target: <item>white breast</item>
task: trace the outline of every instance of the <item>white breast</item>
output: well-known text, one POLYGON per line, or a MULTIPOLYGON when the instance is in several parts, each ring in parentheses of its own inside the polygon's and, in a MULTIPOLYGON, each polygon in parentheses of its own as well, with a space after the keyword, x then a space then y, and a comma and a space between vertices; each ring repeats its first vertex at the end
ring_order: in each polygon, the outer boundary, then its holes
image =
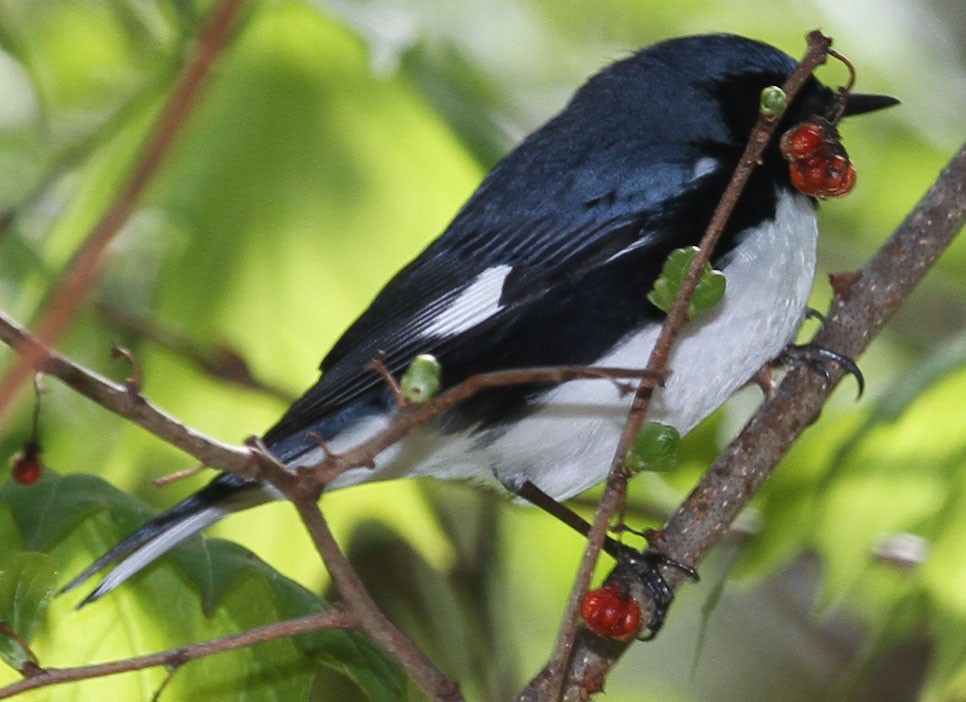
MULTIPOLYGON (((775 221, 746 233, 723 265, 728 287, 721 303, 685 327, 668 360, 672 373, 665 387, 656 393, 648 418, 672 425, 684 434, 710 414, 791 341, 802 321, 814 277, 817 230, 813 204, 805 197, 785 192, 777 200, 775 221)), ((528 478, 556 499, 565 499, 605 479, 631 399, 608 379, 567 382, 546 395, 546 404, 486 445, 467 434, 444 437, 417 434, 380 455, 376 471, 356 470, 342 476, 329 487, 342 487, 367 480, 414 475, 431 475, 438 478, 514 484, 528 478)), ((597 366, 644 367, 659 331, 655 326, 639 332, 597 362, 597 366)), ((339 445, 355 443, 379 427, 384 420, 374 420, 339 437, 339 445)))

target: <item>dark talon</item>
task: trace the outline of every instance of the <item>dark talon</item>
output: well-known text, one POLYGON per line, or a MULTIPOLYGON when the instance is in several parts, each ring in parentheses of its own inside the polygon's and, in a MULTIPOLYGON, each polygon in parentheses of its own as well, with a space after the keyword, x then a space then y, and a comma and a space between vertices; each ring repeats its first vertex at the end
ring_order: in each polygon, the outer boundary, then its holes
POLYGON ((646 627, 646 633, 638 637, 641 641, 648 641, 654 638, 662 628, 669 609, 674 599, 674 593, 660 570, 661 565, 681 571, 689 580, 698 581, 699 577, 695 567, 672 558, 660 551, 650 548, 640 552, 628 546, 620 545, 619 554, 614 554, 618 561, 618 569, 629 577, 641 583, 652 600, 653 606, 651 618, 646 627))
MULTIPOLYGON (((647 592, 653 604, 652 615, 645 634, 639 638, 646 640, 653 639, 662 627, 669 608, 674 598, 674 593, 659 568, 663 566, 678 570, 693 582, 698 580, 697 571, 690 565, 674 559, 656 549, 648 548, 640 552, 607 535, 602 548, 618 562, 612 576, 628 582, 639 582, 647 592)), ((526 480, 517 485, 507 486, 520 497, 543 509, 580 533, 587 536, 591 525, 565 505, 556 501, 531 482, 526 480)))
POLYGON ((830 370, 821 362, 826 361, 834 362, 855 378, 858 386, 857 399, 861 398, 864 392, 865 384, 864 377, 859 367, 851 358, 833 350, 813 344, 806 344, 800 345, 790 344, 778 358, 783 363, 790 366, 804 366, 822 375, 828 385, 831 381, 830 370))

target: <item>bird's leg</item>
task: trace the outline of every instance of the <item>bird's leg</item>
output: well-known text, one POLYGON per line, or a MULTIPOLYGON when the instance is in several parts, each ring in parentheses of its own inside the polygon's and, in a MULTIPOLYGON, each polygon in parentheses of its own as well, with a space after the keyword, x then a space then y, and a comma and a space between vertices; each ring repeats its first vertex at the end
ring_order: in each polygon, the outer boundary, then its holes
POLYGON ((780 366, 793 367, 804 366, 822 375, 827 384, 832 379, 824 362, 831 361, 841 366, 851 375, 855 377, 858 385, 858 394, 860 398, 864 391, 864 377, 859 367, 851 358, 825 347, 810 343, 801 345, 789 344, 776 358, 762 366, 748 382, 757 384, 767 398, 771 397, 777 386, 774 380, 774 369, 780 366))
POLYGON ((647 546, 642 552, 621 544, 617 544, 622 548, 621 556, 617 558, 618 563, 617 570, 628 574, 639 581, 650 596, 652 603, 651 615, 646 627, 646 633, 638 637, 645 641, 653 639, 663 626, 670 607, 674 599, 674 591, 670 586, 661 571, 662 566, 679 570, 690 580, 697 581, 699 577, 695 567, 677 560, 656 549, 647 546))
MULTIPOLYGON (((767 398, 772 396, 776 386, 773 376, 774 368, 782 366, 791 367, 804 366, 822 375, 827 384, 831 380, 829 371, 823 363, 830 361, 842 366, 847 373, 855 377, 859 388, 858 397, 864 393, 864 377, 854 360, 833 350, 810 343, 800 345, 790 344, 774 359, 759 369, 749 382, 758 385, 767 398)), ((805 311, 805 319, 816 319, 821 323, 825 323, 825 315, 813 308, 809 307, 805 311)))
MULTIPOLYGON (((589 535, 591 524, 567 506, 550 496, 528 479, 516 486, 511 486, 511 489, 515 494, 558 519, 585 537, 589 535)), ((604 549, 610 553, 610 549, 605 545, 604 549)), ((611 537, 607 536, 608 541, 614 541, 611 537)))
MULTIPOLYGON (((674 592, 660 571, 661 566, 677 569, 694 582, 699 580, 697 571, 690 565, 674 559, 655 549, 649 547, 639 551, 607 535, 602 548, 618 562, 617 570, 641 583, 652 599, 653 609, 644 640, 651 640, 662 627, 669 608, 674 598, 674 592)), ((551 497, 530 481, 526 481, 512 489, 517 495, 555 517, 585 537, 589 535, 591 525, 570 508, 551 497)))

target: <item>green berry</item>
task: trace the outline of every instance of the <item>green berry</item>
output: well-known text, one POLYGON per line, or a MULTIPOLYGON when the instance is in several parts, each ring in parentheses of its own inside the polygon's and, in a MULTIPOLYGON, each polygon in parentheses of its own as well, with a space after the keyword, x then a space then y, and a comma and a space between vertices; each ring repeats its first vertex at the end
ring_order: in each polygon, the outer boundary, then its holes
POLYGON ((400 382, 400 390, 405 399, 414 403, 424 403, 429 401, 439 392, 441 381, 441 366, 434 356, 427 354, 422 354, 415 357, 403 375, 400 382))
POLYGON ((760 113, 767 118, 771 120, 776 119, 783 114, 787 106, 787 98, 783 90, 780 87, 772 85, 767 87, 762 90, 760 98, 760 113))
POLYGON ((631 473, 637 473, 645 470, 654 471, 665 471, 673 469, 677 464, 677 453, 680 440, 680 434, 674 427, 657 422, 649 421, 644 424, 639 432, 625 458, 625 466, 631 473))

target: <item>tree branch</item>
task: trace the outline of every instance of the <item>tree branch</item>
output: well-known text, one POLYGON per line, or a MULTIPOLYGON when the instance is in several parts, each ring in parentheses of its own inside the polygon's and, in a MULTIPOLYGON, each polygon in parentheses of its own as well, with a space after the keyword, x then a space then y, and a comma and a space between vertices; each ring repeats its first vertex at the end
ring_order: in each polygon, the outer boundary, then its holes
POLYGON ((197 659, 282 638, 292 637, 325 629, 339 629, 356 628, 358 624, 356 617, 349 611, 338 607, 298 618, 275 623, 211 640, 152 654, 99 664, 69 668, 55 668, 41 669, 22 680, 0 689, 0 700, 33 690, 58 684, 102 677, 154 667, 163 666, 173 669, 197 659))
MULTIPOLYGON (((657 547, 695 565, 718 541, 779 463, 798 436, 819 417, 821 408, 845 372, 832 365, 830 382, 807 368, 793 369, 719 458, 692 493, 667 522, 657 547)), ((965 143, 924 197, 888 241, 858 273, 850 285, 838 288, 825 324, 813 342, 855 358, 862 353, 966 223, 966 147, 965 143)), ((579 631, 565 681, 565 701, 585 700, 600 689, 607 674, 629 645, 619 641, 604 641, 585 628, 579 631)), ((520 694, 518 700, 538 700, 547 682, 549 664, 520 694)), ((680 584, 683 574, 671 568, 664 573, 672 589, 680 584)))
POLYGON ((298 495, 290 497, 340 593, 359 620, 360 628, 393 655, 425 692, 438 702, 462 702, 463 698, 458 684, 445 676, 422 652, 418 647, 392 624, 381 611, 368 593, 360 579, 339 548, 317 503, 308 496, 298 495))
MULTIPOLYGON (((569 366, 501 371, 473 376, 427 403, 403 405, 388 427, 365 443, 342 454, 330 454, 316 466, 310 466, 293 473, 280 464, 256 440, 246 449, 218 442, 190 428, 155 406, 134 388, 116 383, 86 369, 43 345, 9 317, 0 312, 0 339, 22 355, 32 352, 41 363, 36 370, 58 377, 75 390, 109 410, 138 424, 163 440, 185 451, 206 464, 248 479, 268 480, 293 502, 335 583, 363 631, 394 655, 416 682, 439 702, 454 702, 462 699, 458 686, 447 678, 381 613, 348 563, 331 534, 316 502, 326 481, 351 468, 373 464, 378 454, 436 416, 485 389, 529 383, 558 383, 585 378, 613 382, 618 379, 652 377, 646 370, 569 366)), ((74 678, 43 678, 53 684, 74 678)), ((103 675, 128 669, 122 667, 107 669, 103 675)), ((158 663, 144 663, 143 668, 158 663)))
POLYGON ((0 426, 13 405, 20 389, 35 367, 42 363, 44 348, 54 344, 67 327, 100 272, 103 253, 133 212, 142 193, 161 165, 176 136, 186 121, 215 60, 227 38, 229 29, 244 0, 223 0, 211 13, 212 18, 199 38, 197 51, 173 90, 135 166, 117 197, 86 237, 82 246, 75 254, 54 290, 43 305, 43 313, 35 326, 37 338, 43 343, 32 347, 11 366, 0 380, 0 426))
MULTIPOLYGON (((623 462, 645 419, 655 385, 651 380, 643 379, 638 387, 613 459, 606 487, 596 514, 551 660, 539 678, 539 695, 534 699, 559 700, 563 692, 565 672, 572 653, 580 621, 580 602, 588 588, 609 527, 625 498, 627 477, 623 462)), ((778 126, 780 120, 759 115, 743 154, 703 236, 687 276, 668 313, 647 364, 647 371, 658 375, 665 372, 671 349, 687 317, 687 312, 705 266, 710 262, 715 248, 747 183, 778 126)), ((831 39, 816 31, 808 33, 808 53, 788 78, 783 88, 789 105, 813 71, 826 60, 831 39)), ((668 546, 661 546, 669 556, 685 559, 668 546)))
POLYGON ((380 452, 399 441, 416 428, 424 425, 437 416, 487 389, 535 383, 558 384, 577 379, 597 379, 601 380, 638 379, 660 385, 667 374, 647 370, 605 367, 565 366, 554 366, 522 369, 513 369, 479 374, 466 379, 461 383, 446 390, 430 402, 418 404, 410 403, 403 406, 393 420, 389 427, 357 447, 328 458, 310 470, 320 471, 323 481, 331 480, 336 475, 351 468, 369 465, 380 452))
POLYGON ((23 357, 35 359, 32 370, 54 376, 76 391, 112 412, 137 424, 163 440, 183 450, 204 463, 244 477, 255 477, 251 453, 248 449, 233 446, 220 442, 186 426, 176 418, 157 407, 136 390, 115 382, 89 370, 45 346, 6 314, 0 311, 0 339, 23 357))

